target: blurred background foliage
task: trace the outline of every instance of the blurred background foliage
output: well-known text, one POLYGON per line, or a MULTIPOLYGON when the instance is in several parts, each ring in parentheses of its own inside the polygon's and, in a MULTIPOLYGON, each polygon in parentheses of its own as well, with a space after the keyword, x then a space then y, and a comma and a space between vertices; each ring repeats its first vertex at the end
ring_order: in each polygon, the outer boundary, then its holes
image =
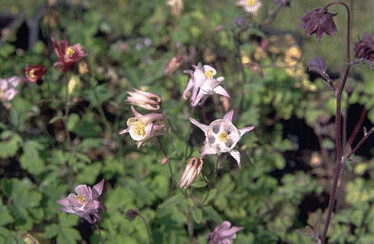
MULTIPOLYGON (((58 212, 57 200, 73 190, 77 184, 93 184, 104 177, 106 183, 102 199, 107 208, 100 223, 105 243, 147 243, 147 232, 139 219, 130 222, 123 216, 128 209, 136 208, 144 215, 150 226, 154 243, 206 243, 206 234, 223 220, 230 220, 234 225, 243 227, 234 243, 314 243, 313 236, 321 232, 333 175, 334 163, 334 122, 335 104, 333 94, 315 74, 307 73, 305 67, 308 59, 317 55, 325 58, 332 77, 337 78, 344 67, 346 14, 341 8, 334 7, 329 11, 339 13, 335 18, 339 33, 332 37, 324 36, 319 44, 314 37, 307 38, 299 26, 299 18, 307 11, 324 5, 329 1, 293 1, 291 7, 282 9, 274 22, 265 27, 259 26, 276 6, 273 1, 264 1, 264 5, 252 19, 231 1, 197 0, 185 1, 180 13, 173 12, 164 0, 144 1, 125 0, 13 1, 0 0, 1 18, 0 74, 2 78, 20 75, 27 64, 42 64, 50 68, 40 84, 23 83, 10 106, 0 105, 0 243, 23 243, 31 235, 41 243, 100 243, 95 229, 78 217, 58 212), (174 181, 179 179, 190 155, 197 156, 204 136, 187 121, 190 115, 207 124, 223 115, 225 106, 235 108, 234 122, 239 128, 252 124, 257 129, 240 140, 242 169, 238 169, 231 157, 226 158, 208 185, 200 176, 188 191, 176 189, 167 165, 159 166, 164 156, 156 143, 150 142, 138 149, 128 135, 119 137, 118 133, 130 116, 130 107, 124 101, 130 88, 147 89, 161 96, 163 112, 169 121, 168 131, 172 139, 167 136, 160 138, 172 157, 168 164, 176 174, 174 181), (231 95, 230 102, 211 96, 204 105, 193 110, 181 97, 189 77, 181 72, 199 62, 214 66, 225 79, 223 85, 231 95), (52 36, 81 44, 89 56, 65 76, 52 66, 56 59, 50 40, 52 36), (70 110, 67 129, 62 122, 66 84, 70 86, 70 110), (173 57, 183 57, 183 63, 175 70, 164 72, 173 57), (67 148, 65 128, 71 133, 72 145, 67 148), (240 17, 248 27, 242 28, 234 23, 240 17)), ((373 243, 374 229, 374 154, 372 137, 358 152, 354 160, 346 163, 340 183, 336 210, 328 235, 330 243, 373 243)), ((357 136, 350 137, 359 120, 369 129, 374 123, 374 94, 373 71, 364 65, 355 68, 347 84, 354 90, 350 96, 345 94, 347 121, 347 141, 355 145, 363 134, 360 126, 357 136)), ((373 2, 369 0, 347 1, 353 8, 353 44, 365 32, 373 33, 373 2)), ((203 173, 213 175, 216 157, 205 157, 203 173)))

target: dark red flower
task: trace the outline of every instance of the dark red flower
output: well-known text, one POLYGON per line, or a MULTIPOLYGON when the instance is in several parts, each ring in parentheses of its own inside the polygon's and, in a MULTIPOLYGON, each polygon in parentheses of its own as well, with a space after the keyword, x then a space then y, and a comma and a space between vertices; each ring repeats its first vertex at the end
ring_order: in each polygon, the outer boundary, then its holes
POLYGON ((29 65, 24 69, 25 75, 28 81, 36 83, 34 82, 36 82, 47 72, 47 68, 43 65, 29 65))
POLYGON ((71 69, 75 63, 76 63, 83 59, 86 55, 82 48, 79 44, 76 44, 72 46, 69 46, 68 42, 66 40, 62 40, 59 44, 52 36, 51 40, 53 44, 54 50, 58 58, 58 62, 55 62, 54 67, 57 68, 58 66, 62 66, 62 72, 65 72, 71 69))
POLYGON ((370 62, 374 62, 374 35, 371 35, 367 33, 364 33, 363 38, 356 43, 354 49, 355 58, 359 59, 363 59, 370 62))
POLYGON ((335 24, 333 20, 333 18, 336 14, 329 13, 327 10, 321 11, 323 9, 319 8, 317 8, 313 10, 305 14, 306 15, 300 18, 302 22, 301 26, 300 27, 304 28, 307 35, 310 36, 315 33, 319 42, 321 38, 323 34, 324 33, 330 35, 336 34, 337 30, 337 29, 335 24))

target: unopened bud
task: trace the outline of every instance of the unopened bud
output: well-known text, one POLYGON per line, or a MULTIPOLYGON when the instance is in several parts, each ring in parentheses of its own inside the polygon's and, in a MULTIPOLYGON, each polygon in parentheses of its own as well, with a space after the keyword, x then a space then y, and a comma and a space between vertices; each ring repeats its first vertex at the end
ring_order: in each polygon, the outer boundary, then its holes
POLYGON ((189 160, 189 161, 183 174, 182 177, 179 182, 179 186, 182 188, 186 188, 190 186, 194 181, 201 171, 203 165, 203 161, 201 158, 193 157, 189 160))
POLYGON ((133 221, 139 214, 139 212, 135 209, 131 209, 127 211, 125 215, 126 219, 130 220, 128 221, 133 221))
POLYGON ((164 157, 161 162, 160 165, 162 166, 168 163, 169 161, 169 157, 164 157))

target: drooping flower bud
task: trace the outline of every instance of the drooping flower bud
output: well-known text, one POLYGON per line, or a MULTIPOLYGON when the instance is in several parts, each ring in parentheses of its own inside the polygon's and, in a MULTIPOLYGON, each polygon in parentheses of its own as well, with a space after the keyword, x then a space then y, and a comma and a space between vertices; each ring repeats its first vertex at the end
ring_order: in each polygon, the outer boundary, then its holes
POLYGON ((321 38, 324 33, 330 35, 334 35, 337 31, 337 29, 335 24, 333 20, 333 18, 336 14, 329 13, 327 10, 328 9, 324 10, 320 8, 317 8, 307 13, 302 17, 300 18, 302 22, 301 26, 300 27, 304 28, 307 35, 310 36, 313 34, 316 34, 317 39, 319 42, 321 38))
POLYGON ((193 157, 192 157, 187 164, 187 165, 183 174, 179 182, 179 186, 182 188, 186 188, 190 186, 194 181, 196 178, 200 173, 203 165, 203 161, 201 158, 193 157))
POLYGON ((157 95, 153 93, 139 90, 135 89, 132 90, 134 91, 128 91, 129 96, 127 97, 126 101, 133 105, 135 105, 143 108, 147 110, 159 110, 160 108, 159 102, 160 103, 161 102, 161 98, 157 95))
POLYGON ((354 49, 355 58, 358 59, 362 59, 366 61, 371 63, 371 67, 373 67, 374 69, 374 35, 371 35, 367 33, 363 33, 363 38, 356 43, 354 49))
POLYGON ((319 57, 315 57, 315 58, 310 59, 307 66, 308 70, 312 70, 317 72, 320 73, 326 73, 326 65, 325 60, 319 57))
POLYGON ((130 221, 133 221, 139 214, 139 212, 135 209, 131 209, 127 211, 125 215, 126 219, 130 221))

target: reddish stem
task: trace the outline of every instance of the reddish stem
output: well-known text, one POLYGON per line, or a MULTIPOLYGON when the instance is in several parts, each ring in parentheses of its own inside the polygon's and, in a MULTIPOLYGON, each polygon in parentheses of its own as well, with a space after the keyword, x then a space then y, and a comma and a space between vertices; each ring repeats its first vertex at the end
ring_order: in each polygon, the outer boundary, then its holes
POLYGON ((364 107, 361 112, 360 118, 359 119, 350 137, 349 136, 348 144, 351 145, 352 145, 357 135, 360 130, 365 119, 367 114, 367 111, 364 107))

